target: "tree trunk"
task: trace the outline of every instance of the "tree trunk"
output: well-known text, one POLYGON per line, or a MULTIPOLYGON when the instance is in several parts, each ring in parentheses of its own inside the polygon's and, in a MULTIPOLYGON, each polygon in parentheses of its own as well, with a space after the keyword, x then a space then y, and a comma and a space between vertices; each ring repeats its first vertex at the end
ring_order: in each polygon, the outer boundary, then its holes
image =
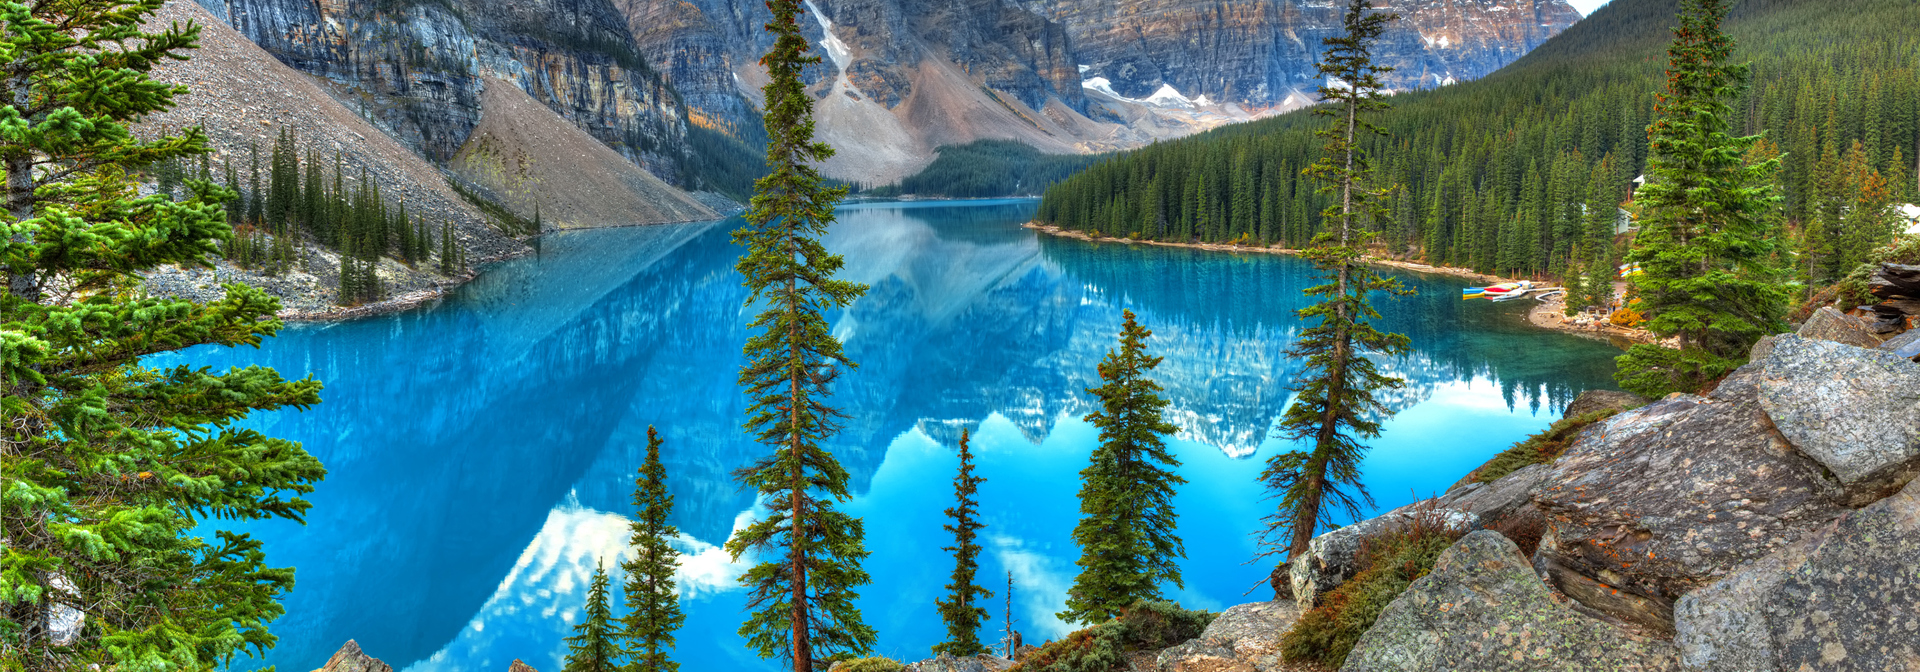
MULTIPOLYGON (((805 539, 807 534, 805 520, 805 495, 807 484, 801 446, 802 389, 806 370, 796 367, 790 379, 789 415, 789 458, 793 465, 789 486, 791 507, 789 523, 792 647, 795 672, 813 672, 809 636, 805 539)), ((796 361, 805 361, 796 322, 789 326, 790 355, 796 361)), ((798 303, 796 281, 789 275, 785 287, 790 307, 798 303)), ((787 239, 787 258, 794 257, 792 225, 790 216, 785 224, 789 229, 787 239)))
MULTIPOLYGON (((32 218, 34 201, 33 158, 31 153, 24 149, 0 158, 6 172, 6 211, 17 222, 32 218)), ((38 282, 34 268, 14 269, 5 269, 8 277, 8 290, 14 295, 29 301, 38 301, 40 294, 38 282)), ((16 73, 7 80, 12 105, 23 113, 31 109, 31 86, 26 67, 17 62, 13 64, 16 73)), ((19 243, 31 242, 28 236, 22 234, 14 237, 12 242, 19 243)))

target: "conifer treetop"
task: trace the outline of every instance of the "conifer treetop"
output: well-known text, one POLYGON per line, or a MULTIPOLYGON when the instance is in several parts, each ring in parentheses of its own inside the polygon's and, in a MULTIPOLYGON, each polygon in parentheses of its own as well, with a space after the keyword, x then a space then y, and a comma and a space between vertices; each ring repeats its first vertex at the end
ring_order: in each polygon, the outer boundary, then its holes
POLYGON ((1179 430, 1161 416, 1167 401, 1159 395, 1163 388, 1147 376, 1163 359, 1146 353, 1145 342, 1151 335, 1130 310, 1124 310, 1118 349, 1110 351, 1097 368, 1103 384, 1086 391, 1096 397, 1098 409, 1084 418, 1100 430, 1100 443, 1081 472, 1082 486, 1079 495, 1082 518, 1071 534, 1082 553, 1076 563, 1080 568, 1060 619, 1094 624, 1113 618, 1140 600, 1159 598, 1161 581, 1184 587, 1177 560, 1185 556, 1172 503, 1175 487, 1187 481, 1172 470, 1181 464, 1161 438, 1179 430))
POLYGON ((949 592, 947 596, 936 601, 938 611, 948 630, 947 640, 932 647, 933 653, 964 657, 988 653, 988 648, 979 641, 978 632, 980 626, 988 617, 988 612, 976 601, 992 598, 994 593, 974 583, 978 567, 977 558, 982 548, 976 541, 978 531, 986 526, 977 519, 977 490, 984 479, 975 475, 969 432, 963 428, 958 447, 959 466, 954 479, 955 505, 943 511, 952 522, 942 526, 944 530, 954 535, 954 545, 941 548, 954 554, 955 564, 950 583, 945 586, 949 592))
POLYGON ((649 426, 646 458, 635 481, 634 504, 637 513, 629 528, 634 557, 621 566, 625 574, 624 592, 628 614, 621 619, 621 634, 629 660, 621 672, 676 672, 680 664, 667 656, 675 643, 675 631, 684 624, 685 617, 680 608, 675 576, 680 564, 679 553, 669 542, 680 533, 670 522, 674 500, 666 486, 666 471, 659 455, 663 442, 654 427, 649 426))

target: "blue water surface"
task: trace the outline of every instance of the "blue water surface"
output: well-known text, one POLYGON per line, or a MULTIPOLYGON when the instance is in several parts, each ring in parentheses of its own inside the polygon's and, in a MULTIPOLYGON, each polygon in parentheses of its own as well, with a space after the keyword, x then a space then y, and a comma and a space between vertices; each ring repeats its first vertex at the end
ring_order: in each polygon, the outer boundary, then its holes
MULTIPOLYGON (((756 508, 729 473, 765 451, 739 431, 745 404, 735 381, 748 318, 729 234, 737 221, 561 233, 543 237, 536 255, 499 264, 437 306, 337 324, 295 325, 260 349, 199 348, 151 362, 267 366, 324 381, 323 403, 307 411, 258 414, 249 424, 302 443, 330 469, 305 526, 279 521, 240 526, 265 541, 270 563, 298 567, 297 584, 273 630, 281 641, 263 660, 237 660, 235 667, 275 664, 287 672, 316 669, 348 638, 400 670, 504 672, 512 658, 558 672, 594 566, 623 559, 631 493, 649 424, 661 430, 685 559, 680 584, 687 618, 674 656, 690 670, 777 670, 743 647, 741 569, 718 547, 756 508)), ((1035 211, 1031 201, 854 205, 842 209, 827 243, 848 260, 843 276, 872 286, 833 326, 859 367, 840 380, 833 400, 850 416, 832 447, 853 476, 850 511, 864 517, 871 577, 859 605, 880 636, 877 654, 918 660, 945 634, 934 610, 951 566, 941 510, 950 505, 957 436, 970 428, 979 463, 985 547, 980 579, 996 592, 988 641, 998 639, 1007 576, 1013 579, 1012 618, 1031 643, 1070 631, 1055 615, 1074 576, 1077 475, 1098 437, 1084 420, 1097 362, 1114 343, 1124 307, 1139 313, 1157 355, 1186 484, 1177 495, 1186 587, 1165 587, 1169 599, 1209 610, 1266 597, 1251 535, 1272 506, 1254 479, 1265 458, 1287 447, 1269 436, 1298 368, 1286 355, 1311 268, 1294 257, 1106 244, 1041 237, 1017 226, 1035 211)), ((1458 279, 1401 273, 1418 295, 1380 302, 1384 328, 1411 336, 1414 355, 1381 365, 1410 383, 1387 396, 1396 411, 1365 463, 1366 483, 1382 508, 1441 490, 1494 453, 1549 424, 1580 390, 1610 387, 1611 346, 1526 327, 1523 305, 1460 301, 1458 279)))

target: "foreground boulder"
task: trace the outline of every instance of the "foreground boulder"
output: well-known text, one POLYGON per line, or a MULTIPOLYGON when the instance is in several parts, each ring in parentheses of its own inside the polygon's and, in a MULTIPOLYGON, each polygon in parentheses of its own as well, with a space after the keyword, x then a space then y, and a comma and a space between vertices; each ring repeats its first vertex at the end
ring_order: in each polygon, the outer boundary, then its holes
POLYGON ((1846 516, 1812 536, 1750 566, 1724 580, 1683 597, 1676 608, 1676 643, 1690 671, 1725 672, 1756 670, 1858 672, 1920 669, 1920 480, 1895 495, 1846 516))
POLYGON ((1822 475, 1820 467, 1791 448, 1752 399, 1752 385, 1723 385, 1716 399, 1680 394, 1620 415, 1587 430, 1557 461, 1533 500, 1550 521, 1538 551, 1561 566, 1613 587, 1668 605, 1679 596, 1780 549, 1842 513, 1840 489, 1822 475))
POLYGON ((909 664, 904 667, 904 672, 1003 672, 1015 664, 1010 660, 990 655, 983 655, 964 657, 956 657, 941 653, 937 658, 923 660, 909 664))
POLYGON ((1284 600, 1237 605, 1219 614, 1198 637, 1160 652, 1155 661, 1155 669, 1165 672, 1263 672, 1280 669, 1283 665, 1280 655, 1281 638, 1301 615, 1298 606, 1284 600))
POLYGON ((1467 670, 1479 672, 1560 671, 1643 671, 1680 669, 1671 644, 1636 636, 1556 602, 1511 541, 1495 532, 1483 530, 1468 535, 1440 556, 1432 572, 1414 583, 1384 611, 1355 647, 1341 672, 1405 672, 1467 670))
POLYGON ((1398 508, 1370 519, 1330 531, 1312 539, 1306 553, 1288 562, 1293 598, 1302 610, 1311 609, 1320 597, 1359 572, 1359 554, 1364 541, 1370 537, 1413 525, 1417 516, 1430 513, 1439 517, 1438 524, 1458 530, 1474 529, 1480 526, 1481 520, 1472 513, 1439 506, 1430 499, 1398 508))
POLYGON ((1856 505, 1876 500, 1903 486, 1920 468, 1920 366, 1889 352, 1787 335, 1779 338, 1761 366, 1758 397, 1760 404, 1779 431, 1794 447, 1826 467, 1845 487, 1856 505))
POLYGON ((354 640, 348 640, 317 672, 392 672, 391 666, 378 659, 365 654, 354 640))

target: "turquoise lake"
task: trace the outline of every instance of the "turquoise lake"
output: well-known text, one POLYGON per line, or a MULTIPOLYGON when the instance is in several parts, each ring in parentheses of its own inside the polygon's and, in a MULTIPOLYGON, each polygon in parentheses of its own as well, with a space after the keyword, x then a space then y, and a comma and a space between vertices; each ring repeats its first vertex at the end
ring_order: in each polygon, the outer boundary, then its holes
MULTIPOLYGON (((734 632, 743 619, 737 566, 718 547, 756 508, 729 473, 763 451, 739 430, 745 404, 735 382, 748 317, 728 235, 740 221, 559 233, 540 239, 539 254, 499 264, 439 304, 394 315, 323 325, 294 325, 260 349, 201 348, 152 360, 152 364, 271 365, 290 378, 310 374, 325 383, 324 403, 307 411, 256 415, 249 424, 302 443, 329 467, 306 526, 280 521, 239 527, 265 540, 270 565, 297 567, 297 585, 272 629, 281 641, 263 660, 236 660, 235 668, 274 664, 284 672, 315 670, 348 638, 401 671, 502 671, 517 657, 544 672, 558 672, 596 560, 615 565, 624 549, 632 486, 650 424, 661 430, 685 557, 681 586, 686 619, 675 656, 691 671, 780 669, 754 656, 734 632)), ((943 524, 961 429, 973 429, 985 523, 981 583, 1001 594, 1011 572, 1015 624, 1033 644, 1071 630, 1054 617, 1074 576, 1077 475, 1097 438, 1084 417, 1097 362, 1114 343, 1124 307, 1155 332, 1148 346, 1166 360, 1154 376, 1165 388, 1186 484, 1177 496, 1186 585, 1165 594, 1188 607, 1215 609, 1270 597, 1251 534, 1273 505, 1253 480, 1266 457, 1286 448, 1270 436, 1298 367, 1285 356, 1312 269, 1298 258, 1084 242, 1044 237, 1017 226, 1034 212, 1033 200, 846 206, 827 243, 848 260, 844 276, 872 287, 834 326, 859 368, 842 377, 833 399, 850 416, 833 449, 853 476, 849 511, 864 517, 872 578, 859 604, 880 637, 877 654, 915 661, 945 634, 933 610, 951 567, 943 524)), ((1401 273, 1418 295, 1379 301, 1384 328, 1409 335, 1415 354, 1381 367, 1410 381, 1364 465, 1367 485, 1383 509, 1442 490, 1491 455, 1549 424, 1581 390, 1611 387, 1612 346, 1526 326, 1523 305, 1460 301, 1461 279, 1401 273)), ((995 595, 986 642, 998 640, 1004 597, 995 595)))

